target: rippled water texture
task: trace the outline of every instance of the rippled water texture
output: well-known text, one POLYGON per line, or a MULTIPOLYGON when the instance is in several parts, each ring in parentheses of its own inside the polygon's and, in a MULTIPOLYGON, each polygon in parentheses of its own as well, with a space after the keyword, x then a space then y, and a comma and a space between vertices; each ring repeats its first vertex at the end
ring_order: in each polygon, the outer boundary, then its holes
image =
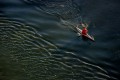
POLYGON ((120 57, 120 34, 119 23, 120 19, 119 14, 120 14, 118 1, 108 0, 89 0, 91 1, 85 0, 6 0, 2 1, 0 1, 0 80, 119 80, 120 71, 119 67, 120 57), (78 37, 76 32, 74 28, 81 20, 85 22, 89 23, 89 33, 95 37, 96 42, 84 41, 79 37, 78 37))

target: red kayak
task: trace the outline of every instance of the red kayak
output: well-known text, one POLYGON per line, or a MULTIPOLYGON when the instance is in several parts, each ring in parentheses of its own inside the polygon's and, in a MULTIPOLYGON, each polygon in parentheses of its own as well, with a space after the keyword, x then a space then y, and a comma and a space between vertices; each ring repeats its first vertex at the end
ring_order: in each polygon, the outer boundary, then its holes
POLYGON ((82 29, 81 29, 77 27, 76 28, 78 32, 79 36, 82 36, 87 38, 92 41, 96 41, 93 39, 95 38, 89 35, 90 34, 83 35, 82 33, 82 29))

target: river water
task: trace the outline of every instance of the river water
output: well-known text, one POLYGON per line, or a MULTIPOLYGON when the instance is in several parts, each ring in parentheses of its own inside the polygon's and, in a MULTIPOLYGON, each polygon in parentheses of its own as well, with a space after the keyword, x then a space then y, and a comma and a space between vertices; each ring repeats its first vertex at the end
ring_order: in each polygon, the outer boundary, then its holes
POLYGON ((120 59, 120 33, 119 24, 120 18, 119 13, 120 15, 119 4, 120 2, 117 0, 0 0, 0 80, 119 80, 120 72, 120 63, 119 65, 120 59), (89 33, 95 37, 95 42, 88 41, 84 41, 81 37, 78 37, 74 27, 82 21, 89 24, 88 31, 89 29, 89 33))

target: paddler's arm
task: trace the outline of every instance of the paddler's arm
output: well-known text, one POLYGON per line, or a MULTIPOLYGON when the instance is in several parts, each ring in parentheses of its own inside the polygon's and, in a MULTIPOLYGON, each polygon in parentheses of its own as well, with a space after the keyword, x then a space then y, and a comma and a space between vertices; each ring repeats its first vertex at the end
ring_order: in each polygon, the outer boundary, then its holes
POLYGON ((88 25, 89 24, 85 23, 86 27, 88 27, 88 25))

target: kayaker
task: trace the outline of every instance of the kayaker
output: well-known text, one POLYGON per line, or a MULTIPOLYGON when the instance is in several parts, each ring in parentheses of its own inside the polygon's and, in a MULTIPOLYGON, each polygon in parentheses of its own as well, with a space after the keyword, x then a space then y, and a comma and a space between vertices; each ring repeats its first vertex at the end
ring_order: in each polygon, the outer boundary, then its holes
POLYGON ((81 23, 82 28, 83 27, 82 31, 82 35, 86 35, 88 31, 87 29, 88 25, 86 24, 81 23))
POLYGON ((94 41, 95 41, 94 38, 95 37, 93 37, 88 34, 88 29, 87 31, 88 24, 84 23, 86 24, 83 23, 81 23, 75 27, 77 31, 79 37, 80 36, 81 36, 83 40, 89 40, 87 39, 94 41), (82 29, 78 28, 80 27, 78 26, 83 27, 82 29))

